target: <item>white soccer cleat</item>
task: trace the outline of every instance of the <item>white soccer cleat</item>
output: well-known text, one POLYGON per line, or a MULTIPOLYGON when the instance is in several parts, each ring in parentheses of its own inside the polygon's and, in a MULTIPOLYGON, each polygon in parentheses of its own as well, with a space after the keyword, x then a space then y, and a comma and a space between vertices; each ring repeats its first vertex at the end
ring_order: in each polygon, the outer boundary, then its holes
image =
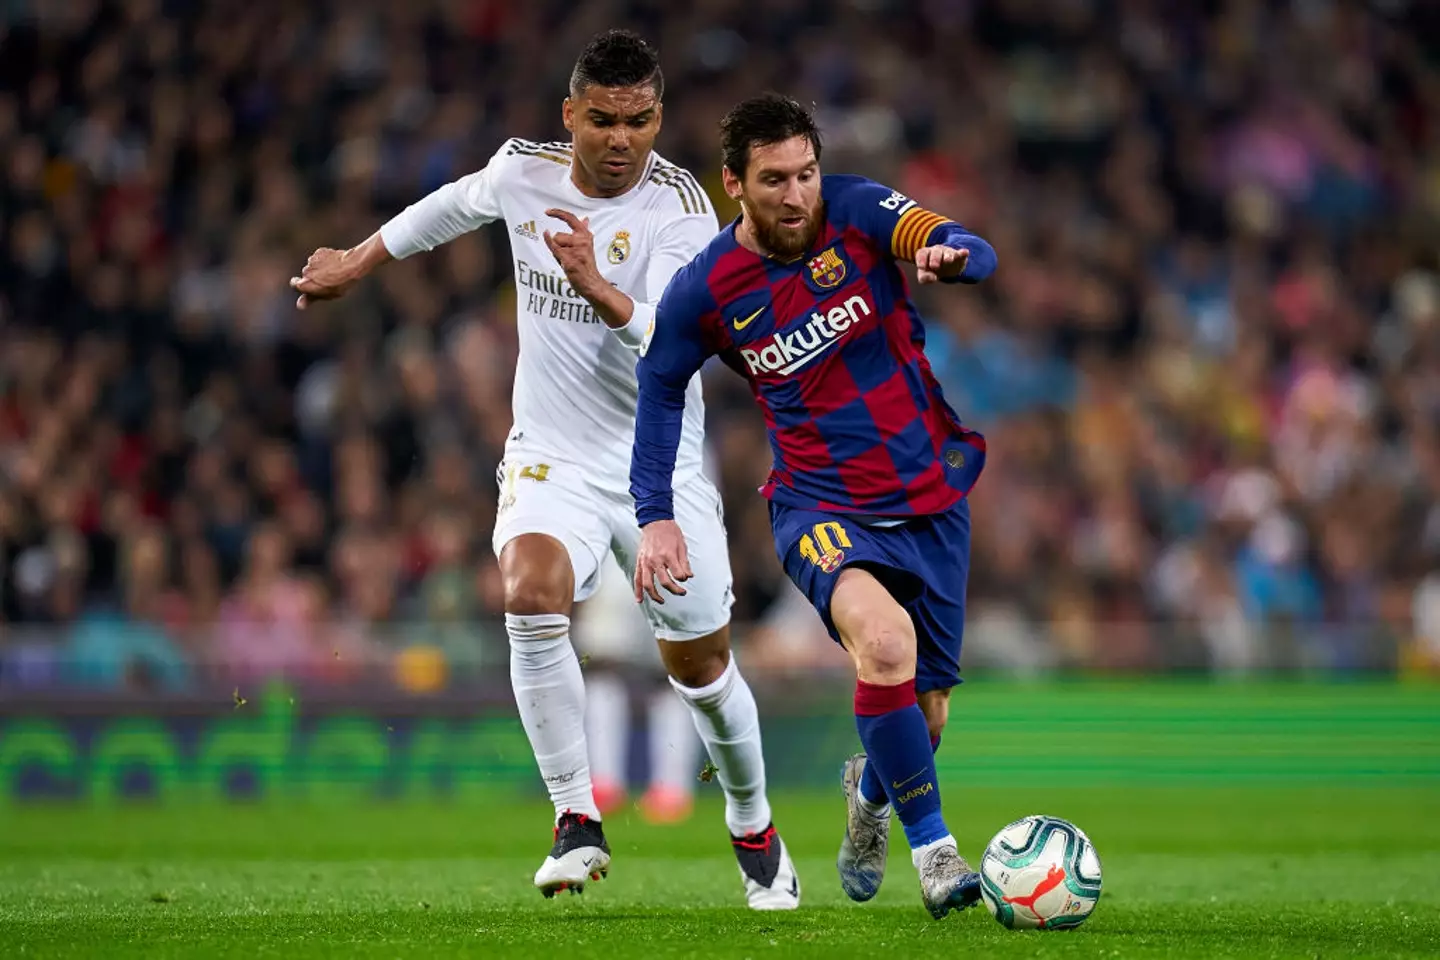
POLYGON ((888 806, 883 816, 875 816, 861 805, 860 783, 866 766, 866 757, 863 753, 852 756, 843 767, 843 782, 847 808, 846 830, 837 860, 837 866, 843 891, 852 901, 863 902, 872 899, 878 892, 884 877, 888 852, 888 837, 891 821, 891 814, 888 806))
POLYGON ((749 908, 757 910, 789 910, 798 908, 800 900, 800 887, 798 877, 787 849, 772 824, 757 834, 747 834, 743 837, 730 837, 735 852, 744 884, 749 908))
POLYGON ((610 851, 604 837, 600 822, 584 814, 577 814, 567 811, 561 817, 554 830, 554 844, 549 854, 535 875, 534 884, 546 898, 552 898, 557 892, 568 890, 573 894, 582 893, 587 881, 598 881, 607 875, 610 862, 610 851))

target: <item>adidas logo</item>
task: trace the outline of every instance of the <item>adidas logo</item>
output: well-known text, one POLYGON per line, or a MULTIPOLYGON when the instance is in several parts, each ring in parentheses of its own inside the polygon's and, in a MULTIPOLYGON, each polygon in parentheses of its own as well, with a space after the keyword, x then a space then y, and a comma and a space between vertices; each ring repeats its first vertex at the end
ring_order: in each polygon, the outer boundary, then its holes
POLYGON ((539 240, 539 235, 536 228, 536 220, 531 220, 515 226, 513 232, 522 237, 532 240, 539 240))

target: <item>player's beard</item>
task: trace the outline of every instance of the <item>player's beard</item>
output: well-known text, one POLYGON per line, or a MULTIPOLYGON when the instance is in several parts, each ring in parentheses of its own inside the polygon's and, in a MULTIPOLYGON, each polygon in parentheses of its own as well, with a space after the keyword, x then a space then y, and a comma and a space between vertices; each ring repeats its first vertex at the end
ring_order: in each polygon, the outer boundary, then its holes
POLYGON ((821 206, 817 203, 814 208, 802 214, 788 208, 782 208, 778 214, 770 219, 759 216, 752 210, 746 209, 745 214, 749 219, 758 245, 775 257, 783 259, 792 259, 803 254, 813 246, 819 234, 821 218, 821 206), (805 217, 804 223, 796 227, 790 227, 781 223, 782 219, 801 215, 805 217))

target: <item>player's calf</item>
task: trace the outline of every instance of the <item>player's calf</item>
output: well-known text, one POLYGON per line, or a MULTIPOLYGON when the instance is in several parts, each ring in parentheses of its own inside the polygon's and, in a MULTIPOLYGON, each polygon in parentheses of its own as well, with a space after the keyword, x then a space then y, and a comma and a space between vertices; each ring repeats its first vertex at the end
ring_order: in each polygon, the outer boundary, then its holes
POLYGON ((561 615, 506 615, 506 627, 511 650, 510 669, 512 688, 522 723, 558 818, 569 809, 597 818, 599 813, 594 802, 584 724, 585 698, 583 677, 569 637, 569 618, 561 615))
POLYGON ((951 691, 947 688, 929 690, 917 694, 917 700, 926 719, 928 730, 933 748, 937 749, 948 721, 950 697, 951 691))
POLYGON ((509 541, 500 552, 500 565, 505 589, 506 627, 510 648, 510 675, 518 712, 556 813, 553 847, 534 877, 534 885, 548 897, 560 890, 581 891, 587 881, 606 875, 611 855, 604 839, 592 786, 585 728, 585 693, 583 677, 570 638, 570 617, 574 572, 567 549, 557 539, 543 534, 524 534, 509 541))
MULTIPOLYGON (((950 691, 947 687, 917 694, 917 700, 926 719, 932 751, 937 753, 948 718, 950 691)), ((867 808, 878 815, 882 812, 889 816, 889 801, 883 783, 876 772, 873 764, 863 764, 863 774, 859 782, 857 792, 867 808)))
POLYGON ((717 773, 726 801, 725 819, 731 834, 737 836, 761 832, 770 824, 771 814, 766 791, 766 779, 757 706, 752 692, 734 662, 730 661, 721 676, 703 687, 691 688, 671 678, 672 687, 689 708, 697 730, 717 773))
POLYGON ((675 690, 688 707, 725 794, 725 818, 740 865, 749 905, 755 909, 793 909, 799 903, 799 882, 785 848, 774 831, 768 799, 758 711, 752 691, 729 654, 728 626, 708 635, 688 640, 661 640, 660 647, 675 690), (686 682, 704 680, 703 685, 693 686, 686 682))
POLYGON ((686 640, 660 640, 660 649, 676 693, 689 708, 697 730, 716 771, 726 799, 725 820, 733 837, 762 832, 770 823, 771 813, 768 801, 758 711, 752 691, 729 654, 728 626, 704 636, 686 640))
POLYGON ((863 569, 847 570, 837 583, 831 602, 831 616, 844 644, 855 659, 858 674, 855 701, 856 724, 868 759, 904 830, 921 877, 922 895, 931 914, 939 917, 955 907, 973 902, 968 870, 955 852, 955 843, 943 819, 929 723, 917 699, 915 685, 916 641, 910 617, 876 578, 863 569))

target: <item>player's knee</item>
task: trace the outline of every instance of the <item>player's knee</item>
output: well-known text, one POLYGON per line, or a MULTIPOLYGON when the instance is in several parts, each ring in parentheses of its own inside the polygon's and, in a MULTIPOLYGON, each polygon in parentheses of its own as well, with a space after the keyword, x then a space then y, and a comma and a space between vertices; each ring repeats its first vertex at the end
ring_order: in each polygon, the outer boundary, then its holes
POLYGON ((916 660, 916 643, 913 627, 908 620, 893 616, 878 616, 860 621, 853 633, 850 645, 856 660, 860 677, 868 682, 887 684, 899 683, 914 677, 916 660))
POLYGON ((722 676, 729 662, 728 655, 718 654, 705 657, 687 660, 670 668, 668 673, 680 684, 688 688, 697 689, 709 686, 722 676))
POLYGON ((913 624, 909 616, 869 570, 851 567, 842 571, 831 601, 831 616, 846 648, 854 658, 859 678, 870 683, 893 684, 902 682, 914 676, 916 659, 916 642, 913 624))
POLYGON ((573 575, 569 555, 562 544, 550 537, 527 535, 516 539, 505 546, 500 559, 506 612, 514 615, 569 614, 573 598, 573 575))
POLYGON ((530 615, 554 613, 567 613, 571 605, 571 595, 562 585, 551 580, 535 577, 529 578, 518 577, 505 579, 505 612, 517 615, 530 615))
POLYGON ((520 616, 535 615, 539 613, 569 613, 572 596, 568 584, 558 577, 536 576, 505 577, 505 613, 515 613, 520 616))
POLYGON ((730 661, 728 628, 706 636, 686 641, 659 641, 660 652, 668 673, 676 682, 689 689, 697 689, 711 685, 722 676, 730 661))

